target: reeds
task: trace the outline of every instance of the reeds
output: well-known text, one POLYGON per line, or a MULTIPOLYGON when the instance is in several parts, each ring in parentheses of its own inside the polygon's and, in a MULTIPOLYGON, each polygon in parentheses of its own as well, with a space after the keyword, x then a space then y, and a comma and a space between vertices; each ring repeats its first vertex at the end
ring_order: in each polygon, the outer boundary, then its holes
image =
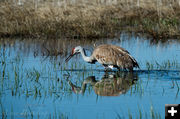
POLYGON ((31 2, 24 2, 24 4, 18 5, 11 2, 1 2, 0 5, 0 36, 9 37, 17 36, 32 37, 60 38, 68 37, 73 38, 96 38, 115 37, 119 32, 123 30, 132 32, 142 32, 147 33, 151 35, 155 38, 166 38, 179 37, 180 29, 179 30, 180 20, 179 22, 180 14, 180 10, 179 1, 176 0, 172 2, 165 0, 162 1, 158 0, 143 0, 133 1, 125 0, 113 2, 113 1, 108 2, 92 1, 77 1, 74 3, 70 0, 65 4, 60 1, 61 4, 52 3, 50 2, 41 2, 36 5, 31 2))

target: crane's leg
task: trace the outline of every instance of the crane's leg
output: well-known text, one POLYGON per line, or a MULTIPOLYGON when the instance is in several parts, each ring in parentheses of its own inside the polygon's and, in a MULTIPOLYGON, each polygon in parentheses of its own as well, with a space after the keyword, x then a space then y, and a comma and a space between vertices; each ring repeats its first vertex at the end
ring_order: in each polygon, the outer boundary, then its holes
POLYGON ((105 72, 106 72, 110 69, 107 67, 103 67, 105 68, 105 72))
POLYGON ((128 68, 129 72, 133 72, 133 67, 129 67, 131 68, 128 68))
POLYGON ((121 71, 121 68, 117 67, 118 71, 121 71))

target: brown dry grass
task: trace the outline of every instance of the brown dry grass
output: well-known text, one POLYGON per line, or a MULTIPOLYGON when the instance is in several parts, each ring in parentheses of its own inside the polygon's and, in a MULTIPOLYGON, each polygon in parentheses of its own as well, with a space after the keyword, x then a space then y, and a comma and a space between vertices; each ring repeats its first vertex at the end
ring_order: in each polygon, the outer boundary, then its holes
POLYGON ((5 2, 0 2, 0 36, 9 37, 15 36, 36 37, 60 38, 64 37, 79 38, 95 38, 114 37, 119 32, 123 30, 128 31, 139 32, 143 32, 151 34, 155 38, 160 38, 179 37, 180 33, 180 10, 179 1, 175 0, 170 2, 167 0, 161 0, 163 2, 159 3, 160 0, 141 0, 139 3, 132 0, 122 0, 115 3, 102 3, 100 1, 90 1, 86 2, 78 1, 78 4, 69 2, 61 4, 60 6, 49 2, 48 3, 44 2, 37 6, 36 6, 31 2, 26 3, 26 2, 22 5, 17 5, 13 3, 5 2))

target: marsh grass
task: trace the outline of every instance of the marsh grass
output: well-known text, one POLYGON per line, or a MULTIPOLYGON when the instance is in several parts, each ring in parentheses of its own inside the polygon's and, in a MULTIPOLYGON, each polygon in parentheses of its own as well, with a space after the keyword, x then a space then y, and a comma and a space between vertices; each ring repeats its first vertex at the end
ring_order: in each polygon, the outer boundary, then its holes
MULTIPOLYGON (((30 68, 25 68, 24 65, 23 58, 22 60, 19 56, 9 59, 7 58, 7 54, 5 52, 4 55, 1 55, 0 61, 4 63, 0 63, 0 68, 1 66, 0 73, 0 80, 1 78, 0 85, 1 85, 0 92, 0 96, 6 92, 6 91, 10 91, 12 93, 8 93, 8 95, 15 96, 24 96, 27 98, 32 97, 36 100, 37 99, 41 100, 42 97, 50 96, 56 100, 60 100, 62 96, 65 96, 64 92, 70 90, 70 88, 63 79, 62 77, 61 79, 56 71, 57 66, 55 68, 53 64, 52 67, 50 67, 45 65, 41 67, 43 68, 38 69, 34 67, 30 68)), ((2 116, 6 116, 4 111, 2 116)), ((1 53, 3 53, 3 51, 0 52, 1 53)))
POLYGON ((178 0, 171 1, 165 0, 162 1, 158 0, 143 0, 133 1, 123 0, 114 2, 112 1, 108 2, 96 1, 75 1, 75 2, 68 0, 68 1, 58 4, 49 1, 47 2, 42 2, 38 3, 28 2, 27 1, 19 5, 12 2, 1 2, 0 5, 0 36, 9 37, 17 36, 30 37, 62 38, 66 37, 75 38, 96 38, 115 37, 119 32, 123 30, 133 32, 141 32, 150 34, 154 38, 160 39, 174 37, 179 37, 180 29, 179 31, 180 20, 179 22, 180 14, 180 8, 178 0))
POLYGON ((148 111, 143 109, 145 108, 141 107, 138 105, 138 109, 135 111, 134 112, 136 113, 134 116, 133 111, 131 111, 128 107, 127 113, 128 111, 128 117, 127 115, 125 116, 124 114, 122 115, 121 113, 121 115, 118 113, 116 113, 117 117, 115 118, 120 119, 124 119, 124 117, 127 117, 127 118, 132 119, 162 119, 162 114, 155 110, 153 105, 150 106, 150 110, 148 111))
POLYGON ((161 119, 161 114, 155 111, 153 106, 151 105, 150 109, 151 119, 161 119))
POLYGON ((150 61, 152 62, 147 61, 146 64, 146 69, 149 70, 180 70, 180 63, 176 60, 170 61, 172 60, 168 60, 164 61, 162 63, 158 63, 158 61, 150 61))

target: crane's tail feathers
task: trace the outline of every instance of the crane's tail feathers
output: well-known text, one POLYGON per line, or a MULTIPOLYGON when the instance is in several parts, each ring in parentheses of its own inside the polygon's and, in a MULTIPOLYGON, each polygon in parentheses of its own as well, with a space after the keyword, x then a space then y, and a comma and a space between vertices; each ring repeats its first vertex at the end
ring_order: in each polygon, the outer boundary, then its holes
POLYGON ((136 61, 135 67, 140 69, 139 65, 136 61))
POLYGON ((135 59, 133 61, 133 67, 139 68, 140 69, 139 65, 135 59))
POLYGON ((139 65, 135 59, 130 55, 129 55, 131 59, 133 62, 133 67, 139 68, 140 69, 139 65))

